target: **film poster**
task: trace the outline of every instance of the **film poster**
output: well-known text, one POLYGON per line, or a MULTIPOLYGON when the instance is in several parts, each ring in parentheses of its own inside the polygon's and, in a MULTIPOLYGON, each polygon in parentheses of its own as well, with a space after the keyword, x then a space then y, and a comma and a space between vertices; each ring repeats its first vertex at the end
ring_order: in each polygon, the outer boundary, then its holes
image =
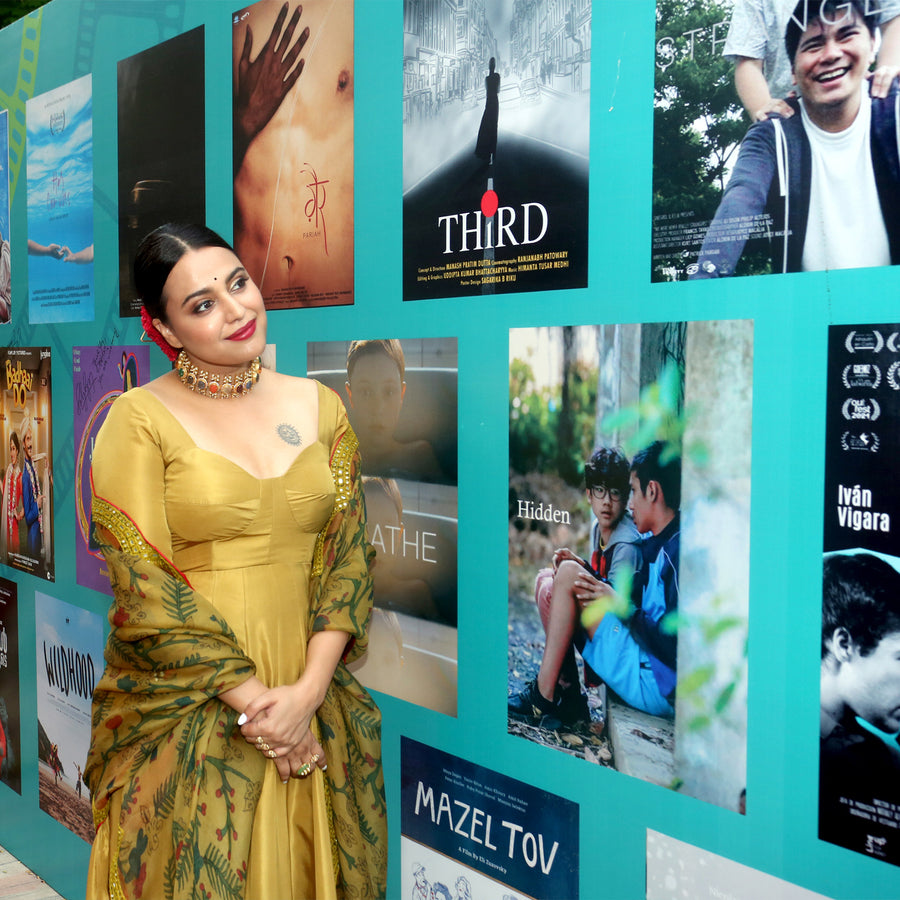
POLYGON ((486 900, 507 900, 512 897, 570 900, 579 896, 579 808, 576 803, 413 740, 401 736, 401 895, 414 898, 482 898, 486 900))
POLYGON ((142 383, 150 373, 149 346, 141 344, 133 346, 93 346, 73 348, 73 389, 75 473, 75 503, 78 528, 76 536, 76 583, 112 595, 105 561, 91 534, 91 491, 90 471, 94 442, 112 403, 125 391, 142 383))
MULTIPOLYGON (((883 230, 867 220, 865 245, 847 240, 854 229, 836 233, 837 219, 847 220, 846 209, 828 222, 829 233, 815 226, 826 217, 809 210, 815 199, 800 147, 808 146, 807 129, 797 105, 792 116, 755 123, 735 87, 735 63, 742 57, 760 65, 771 102, 786 101, 777 111, 789 114, 786 98, 795 98, 798 92, 785 47, 785 34, 792 20, 802 29, 820 14, 822 0, 807 0, 795 16, 796 0, 760 3, 747 0, 657 0, 654 64, 651 280, 655 282, 870 266, 892 264, 890 248, 893 212, 885 216, 883 230)), ((879 23, 897 15, 896 0, 865 0, 864 8, 879 23)), ((872 100, 872 123, 892 117, 893 100, 872 100)), ((879 189, 882 207, 896 196, 896 188, 879 189)), ((849 4, 837 4, 835 16, 852 15, 849 4)), ((896 152, 896 141, 889 137, 887 153, 896 152)), ((815 115, 809 96, 806 101, 806 114, 815 115)), ((873 142, 872 157, 877 170, 879 155, 873 142)), ((864 71, 854 74, 862 91, 864 71)), ((853 193, 862 188, 854 181, 853 193)))
POLYGON ((94 832, 89 793, 83 781, 83 772, 90 744, 91 700, 93 689, 103 670, 104 633, 102 616, 36 591, 35 598, 37 686, 39 801, 40 808, 88 843, 92 841, 94 832))
POLYGON ((767 897, 783 900, 829 900, 823 895, 807 890, 763 872, 652 830, 648 829, 646 855, 647 879, 646 900, 677 900, 706 897, 745 900, 767 897))
POLYGON ((26 102, 27 208, 29 318, 30 324, 82 321, 91 321, 94 315, 93 158, 92 127, 92 79, 87 75, 26 102))
POLYGON ((17 583, 0 577, 0 780, 21 795, 21 742, 19 644, 17 583))
POLYGON ((746 643, 749 603, 749 521, 753 322, 744 320, 511 329, 510 333, 508 733, 603 766, 631 772, 630 754, 653 762, 639 769, 645 779, 739 812, 746 783, 746 643), (555 672, 555 702, 536 707, 533 698, 548 637, 543 623, 557 604, 573 604, 577 615, 574 634, 555 672), (632 742, 613 746, 608 725, 613 719, 632 742), (709 384, 729 384, 728 398, 711 395, 709 384))
POLYGON ((11 292, 12 288, 10 240, 10 196, 9 173, 9 134, 8 111, 3 109, 0 113, 0 324, 8 324, 11 320, 11 292))
POLYGON ((354 298, 354 17, 352 0, 309 0, 303 3, 262 0, 233 13, 234 221, 234 249, 261 291, 268 309, 352 305, 354 298), (275 78, 260 75, 275 49, 281 63, 275 78))
POLYGON ((520 3, 509 0, 486 0, 461 7, 404 0, 403 95, 403 300, 587 287, 588 271, 588 172, 589 164, 591 1, 560 4, 548 0, 520 3))
POLYGON ((199 27, 117 62, 117 73, 120 316, 138 316, 140 307, 133 283, 132 265, 140 240, 153 229, 167 222, 205 222, 205 144, 204 29, 199 27))
POLYGON ((369 541, 375 549, 375 612, 371 626, 369 651, 364 659, 353 664, 354 673, 367 687, 455 716, 457 705, 457 475, 458 441, 457 408, 458 359, 456 338, 310 342, 307 351, 308 374, 340 394, 360 444, 369 541))
POLYGON ((820 734, 819 834, 822 839, 872 857, 900 865, 900 751, 897 740, 900 729, 900 687, 892 674, 900 646, 900 556, 897 552, 896 522, 900 499, 894 464, 900 445, 900 323, 833 326, 829 328, 825 460, 824 549, 820 734), (852 693, 845 686, 852 681, 860 688, 852 693))
POLYGON ((0 514, 0 562, 50 581, 54 580, 54 515, 52 465, 51 360, 50 347, 0 347, 0 382, 2 386, 2 407, 0 411, 0 458, 3 471, 3 505, 0 514))

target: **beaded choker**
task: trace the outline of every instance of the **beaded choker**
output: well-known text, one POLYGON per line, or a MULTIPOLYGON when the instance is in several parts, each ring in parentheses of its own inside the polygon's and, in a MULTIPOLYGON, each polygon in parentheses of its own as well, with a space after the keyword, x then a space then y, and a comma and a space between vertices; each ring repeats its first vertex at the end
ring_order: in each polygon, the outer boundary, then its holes
POLYGON ((248 394, 259 380, 261 365, 259 357, 255 358, 246 370, 230 375, 220 375, 203 370, 192 363, 186 353, 182 350, 176 359, 176 370, 179 378, 184 385, 193 392, 216 399, 233 399, 248 394))

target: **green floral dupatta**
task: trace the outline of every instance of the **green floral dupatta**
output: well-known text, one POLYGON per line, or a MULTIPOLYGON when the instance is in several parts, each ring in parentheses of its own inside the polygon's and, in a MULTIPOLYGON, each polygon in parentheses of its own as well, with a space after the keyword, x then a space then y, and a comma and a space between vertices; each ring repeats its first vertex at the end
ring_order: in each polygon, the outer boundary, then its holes
MULTIPOLYGON (((91 791, 98 841, 109 842, 108 889, 110 897, 185 900, 189 898, 243 898, 254 812, 267 760, 246 743, 236 725, 237 713, 217 699, 217 694, 240 684, 255 671, 224 619, 145 538, 127 515, 97 495, 92 508, 96 536, 108 564, 114 599, 110 612, 111 632, 106 649, 106 669, 94 694, 92 742, 84 778, 91 791)), ((386 865, 386 817, 380 753, 380 715, 374 703, 341 662, 316 719, 329 763, 326 782, 332 814, 332 850, 339 895, 349 898, 384 897, 386 865)), ((345 419, 332 444, 331 469, 337 491, 334 513, 317 540, 311 591, 310 630, 337 629, 351 633, 346 660, 364 652, 372 593, 356 439, 345 419)))
POLYGON ((381 756, 380 712, 372 699, 345 665, 362 656, 368 645, 368 630, 372 609, 373 586, 370 571, 375 552, 366 540, 365 509, 360 481, 358 441, 348 423, 334 445, 330 465, 337 491, 334 515, 316 539, 311 586, 310 632, 339 629, 352 635, 317 715, 321 740, 328 762, 326 777, 334 831, 332 838, 337 883, 345 898, 374 898, 386 896, 387 824, 381 756))
POLYGON ((110 844, 108 887, 111 898, 242 898, 254 811, 266 760, 247 745, 235 724, 238 714, 217 699, 217 693, 242 684, 255 670, 226 623, 142 537, 131 520, 96 496, 92 508, 96 537, 107 561, 115 600, 110 609, 111 633, 106 645, 106 668, 94 693, 91 746, 84 778, 91 791, 95 825, 110 844))

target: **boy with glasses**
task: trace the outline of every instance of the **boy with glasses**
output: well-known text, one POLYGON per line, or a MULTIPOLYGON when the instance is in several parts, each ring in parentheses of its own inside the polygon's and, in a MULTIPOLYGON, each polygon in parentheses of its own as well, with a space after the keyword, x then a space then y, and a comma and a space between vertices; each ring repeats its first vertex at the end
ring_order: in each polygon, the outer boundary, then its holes
MULTIPOLYGON (((535 599, 547 639, 539 675, 508 701, 508 713, 517 718, 535 721, 551 729, 591 719, 586 699, 583 695, 574 650, 583 648, 587 635, 579 622, 581 605, 605 595, 609 584, 627 584, 641 563, 640 536, 626 509, 629 492, 629 462, 618 449, 604 447, 595 451, 585 465, 584 474, 586 496, 596 519, 592 532, 591 560, 584 559, 568 548, 560 548, 553 554, 552 567, 541 569, 535 581, 535 599)), ((594 674, 586 670, 586 681, 594 674)))

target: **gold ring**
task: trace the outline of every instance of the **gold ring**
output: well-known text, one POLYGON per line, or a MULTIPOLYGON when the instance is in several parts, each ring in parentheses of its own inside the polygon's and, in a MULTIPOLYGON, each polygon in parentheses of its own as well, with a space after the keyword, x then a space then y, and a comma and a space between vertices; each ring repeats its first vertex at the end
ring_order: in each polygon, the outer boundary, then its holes
POLYGON ((271 759, 276 759, 277 755, 276 751, 270 749, 265 752, 266 756, 271 759))
POLYGON ((297 777, 305 777, 309 775, 311 771, 311 767, 308 762, 301 765, 297 772, 297 777))
POLYGON ((261 746, 264 742, 263 735, 258 735, 260 736, 257 736, 255 741, 258 746, 261 746))
POLYGON ((320 754, 316 753, 310 758, 309 762, 310 766, 312 766, 316 764, 320 758, 320 754))
POLYGON ((259 745, 258 749, 263 752, 266 753, 270 751, 271 749, 267 742, 263 742, 259 745))

